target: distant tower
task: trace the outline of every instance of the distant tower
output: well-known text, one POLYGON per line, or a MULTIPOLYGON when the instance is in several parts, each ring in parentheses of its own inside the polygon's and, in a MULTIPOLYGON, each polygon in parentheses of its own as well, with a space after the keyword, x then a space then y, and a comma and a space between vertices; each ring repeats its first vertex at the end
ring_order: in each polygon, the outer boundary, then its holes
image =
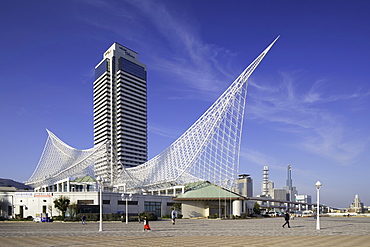
POLYGON ((291 165, 288 165, 287 168, 287 177, 286 186, 290 189, 292 188, 292 184, 291 171, 291 165))
POLYGON ((286 192, 286 200, 289 201, 294 201, 295 199, 295 197, 298 193, 295 186, 294 188, 293 186, 291 172, 291 165, 288 165, 287 168, 287 177, 286 186, 283 188, 286 192))
POLYGON ((268 178, 268 174, 269 170, 268 166, 264 166, 263 171, 263 177, 262 190, 262 194, 263 196, 267 196, 269 193, 268 182, 269 184, 268 178))
POLYGON ((287 179, 286 183, 287 199, 288 201, 292 201, 292 186, 291 169, 291 165, 288 164, 287 169, 287 179))

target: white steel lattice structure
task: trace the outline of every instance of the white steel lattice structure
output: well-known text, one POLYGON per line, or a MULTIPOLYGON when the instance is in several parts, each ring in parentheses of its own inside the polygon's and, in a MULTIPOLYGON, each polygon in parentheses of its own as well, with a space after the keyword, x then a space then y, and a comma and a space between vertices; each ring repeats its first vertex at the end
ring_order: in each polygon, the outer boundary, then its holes
POLYGON ((35 187, 46 185, 51 185, 60 180, 70 177, 76 177, 86 175, 94 176, 94 171, 93 167, 95 159, 105 154, 106 147, 105 144, 98 145, 93 148, 85 150, 78 150, 69 146, 63 142, 51 132, 47 129, 48 137, 42 155, 39 161, 38 165, 30 178, 25 184, 35 187))
MULTIPOLYGON (((199 119, 181 136, 177 140, 161 153, 143 164, 135 167, 126 167, 118 165, 113 174, 109 174, 114 182, 111 186, 128 191, 148 190, 200 181, 208 181, 230 190, 238 174, 241 138, 248 83, 250 76, 279 37, 278 37, 249 65, 229 87, 199 119)), ((48 130, 48 139, 36 170, 26 184, 36 187, 44 185, 50 185, 62 179, 69 177, 77 177, 81 175, 92 174, 93 168, 97 158, 106 155, 107 146, 104 142, 91 149, 85 150, 77 150, 65 144, 48 130)))
POLYGON ((117 188, 121 186, 126 190, 148 189, 147 190, 205 180, 226 188, 231 188, 237 176, 239 168, 239 159, 242 129, 248 84, 248 79, 278 38, 276 38, 239 76, 219 98, 215 102, 188 130, 166 149, 155 157, 140 166, 129 168, 122 168, 121 172, 115 180, 117 188))

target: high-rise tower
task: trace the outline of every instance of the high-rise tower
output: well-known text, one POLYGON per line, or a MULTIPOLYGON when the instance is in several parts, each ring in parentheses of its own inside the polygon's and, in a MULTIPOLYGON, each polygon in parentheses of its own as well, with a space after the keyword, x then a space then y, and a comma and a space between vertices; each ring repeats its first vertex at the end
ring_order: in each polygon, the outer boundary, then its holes
POLYGON ((287 177, 286 186, 290 189, 292 188, 292 184, 291 171, 291 165, 288 165, 287 168, 287 177))
POLYGON ((268 174, 269 170, 268 166, 264 166, 263 169, 263 176, 262 191, 262 195, 267 196, 269 194, 268 181, 268 174))
POLYGON ((108 182, 112 184, 116 173, 122 166, 131 167, 139 165, 147 161, 147 96, 146 73, 146 66, 138 61, 138 53, 135 52, 115 42, 103 55, 103 59, 95 68, 94 95, 94 145, 102 143, 107 143, 107 155, 96 160, 95 171, 95 176, 101 176, 108 182))
POLYGON ((295 201, 295 197, 298 193, 296 189, 297 188, 293 186, 291 172, 291 165, 288 165, 287 168, 287 177, 286 186, 282 188, 285 190, 286 190, 287 196, 286 200, 289 201, 295 201))
POLYGON ((273 194, 274 186, 274 182, 273 182, 268 179, 269 177, 269 168, 268 166, 264 166, 263 169, 263 178, 261 190, 261 196, 265 197, 269 197, 273 194))

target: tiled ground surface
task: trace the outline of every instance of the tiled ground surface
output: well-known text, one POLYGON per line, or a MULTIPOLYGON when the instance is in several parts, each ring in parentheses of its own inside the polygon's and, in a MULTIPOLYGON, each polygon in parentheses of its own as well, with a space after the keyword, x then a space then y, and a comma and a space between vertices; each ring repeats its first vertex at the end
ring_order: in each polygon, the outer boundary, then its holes
POLYGON ((281 226, 284 222, 282 218, 253 219, 243 220, 192 220, 186 219, 178 220, 176 225, 172 225, 169 220, 151 221, 152 232, 142 232, 142 224, 134 222, 127 224, 119 222, 104 222, 102 232, 98 232, 99 226, 97 222, 92 222, 85 225, 78 223, 67 223, 59 222, 45 223, 23 222, 0 222, 0 246, 349 246, 370 246, 370 218, 357 218, 353 217, 333 218, 321 217, 321 230, 316 230, 316 221, 312 218, 297 218, 291 221, 291 228, 282 228, 281 226))

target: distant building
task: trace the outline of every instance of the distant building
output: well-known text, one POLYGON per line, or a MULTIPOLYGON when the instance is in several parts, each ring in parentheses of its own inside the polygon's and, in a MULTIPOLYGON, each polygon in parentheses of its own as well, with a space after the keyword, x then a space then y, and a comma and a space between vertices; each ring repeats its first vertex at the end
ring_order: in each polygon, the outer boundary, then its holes
MULTIPOLYGON (((307 204, 307 205, 312 203, 312 199, 310 195, 296 195, 295 198, 296 198, 295 201, 298 202, 302 203, 307 204)), ((299 209, 298 209, 299 211, 303 210, 307 210, 309 209, 308 206, 304 206, 303 209, 301 204, 299 204, 299 209)))
MULTIPOLYGON (((261 195, 257 196, 258 197, 270 198, 275 200, 286 201, 287 201, 287 193, 286 189, 275 189, 274 186, 274 182, 270 180, 268 180, 269 171, 269 167, 268 166, 264 166, 263 169, 263 178, 261 190, 261 195)), ((276 204, 277 203, 270 203, 272 204, 268 204, 268 206, 272 206, 276 204)))
POLYGON ((349 212, 360 213, 364 213, 364 206, 362 202, 361 202, 359 197, 357 196, 359 195, 355 195, 355 197, 353 203, 349 206, 348 211, 349 212))
POLYGON ((289 164, 287 167, 287 179, 286 186, 283 187, 283 189, 278 189, 274 188, 274 182, 268 180, 268 167, 266 166, 264 167, 263 172, 262 193, 261 197, 269 197, 276 200, 285 201, 291 201, 293 202, 297 199, 295 197, 298 192, 297 193, 296 187, 292 186, 291 167, 289 164))
POLYGON ((298 195, 298 192, 296 188, 293 184, 291 172, 291 165, 287 165, 287 176, 286 185, 281 189, 274 188, 274 182, 268 179, 269 177, 269 167, 264 165, 263 170, 263 179, 261 189, 261 194, 256 196, 262 199, 259 202, 261 206, 266 207, 270 207, 274 208, 275 207, 280 209, 284 207, 284 204, 286 209, 294 207, 293 205, 297 206, 297 210, 299 210, 311 208, 310 203, 311 205, 311 195, 298 195))
POLYGON ((287 201, 286 194, 286 190, 282 189, 274 189, 271 191, 271 195, 272 199, 277 200, 283 201, 287 201))
POLYGON ((236 181, 236 187, 233 191, 236 193, 241 195, 245 197, 253 197, 253 179, 247 174, 243 174, 239 175, 237 180, 236 181))
POLYGON ((312 202, 311 196, 309 195, 296 195, 296 202, 306 203, 311 204, 312 202))

